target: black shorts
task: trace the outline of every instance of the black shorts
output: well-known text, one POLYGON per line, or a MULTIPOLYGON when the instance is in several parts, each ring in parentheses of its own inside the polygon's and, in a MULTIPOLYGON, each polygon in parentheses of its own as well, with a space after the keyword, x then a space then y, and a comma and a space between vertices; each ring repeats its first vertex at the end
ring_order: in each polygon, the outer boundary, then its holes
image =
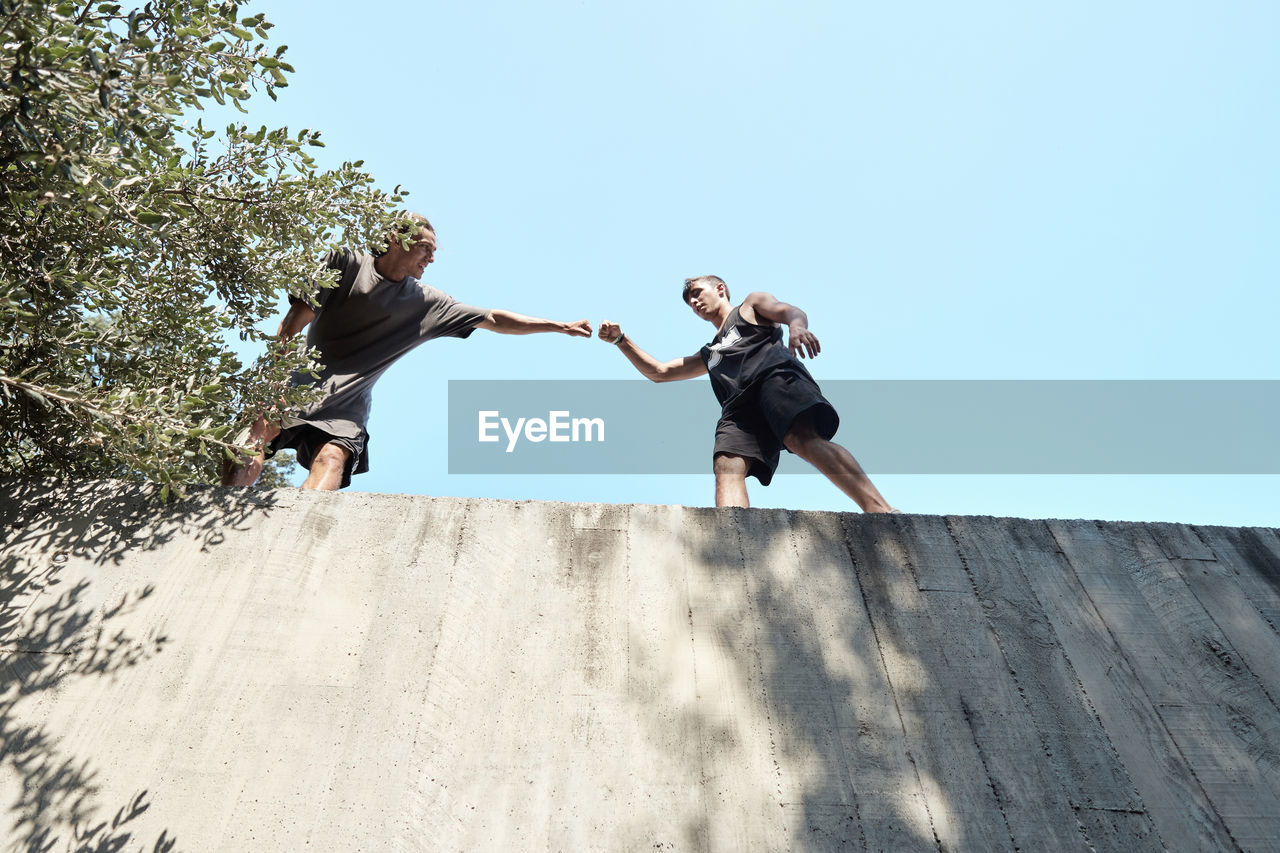
POLYGON ((348 487, 354 474, 366 473, 369 469, 368 454, 369 434, 365 430, 355 437, 336 436, 305 422, 296 422, 282 430, 278 436, 270 442, 265 451, 266 458, 270 458, 278 450, 295 449, 298 463, 309 471, 315 455, 325 443, 331 443, 346 449, 349 453, 343 472, 340 488, 348 487))
POLYGON ((770 372, 754 383, 726 407, 717 425, 713 455, 724 453, 744 457, 750 461, 748 474, 756 477, 764 485, 768 486, 779 463, 784 438, 798 416, 809 415, 816 432, 825 439, 831 439, 839 427, 839 417, 833 406, 825 399, 816 383, 804 372, 783 366, 770 372))

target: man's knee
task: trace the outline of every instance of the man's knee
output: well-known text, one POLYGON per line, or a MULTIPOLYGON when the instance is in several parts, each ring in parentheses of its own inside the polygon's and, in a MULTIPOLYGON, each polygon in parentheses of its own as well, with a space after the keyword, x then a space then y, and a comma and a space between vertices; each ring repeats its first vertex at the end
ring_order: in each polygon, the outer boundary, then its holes
POLYGON ((250 452, 232 457, 224 455, 219 464, 220 479, 223 486, 248 486, 255 482, 260 472, 268 445, 283 431, 280 422, 270 421, 259 415, 251 425, 240 432, 233 441, 236 445, 248 447, 250 452))
POLYGON ((350 451, 346 448, 330 442, 325 444, 317 451, 312 460, 312 470, 319 468, 327 470, 336 469, 340 471, 344 469, 351 455, 350 451))
POLYGON ((795 420, 783 439, 784 446, 795 455, 806 458, 811 449, 826 442, 815 430, 809 418, 802 416, 795 420))
POLYGON ((345 478, 346 467, 351 456, 351 452, 342 446, 326 442, 313 456, 310 463, 310 473, 302 485, 302 489, 314 489, 332 491, 342 488, 345 478))
POLYGON ((724 453, 714 455, 713 470, 717 479, 726 478, 744 479, 749 471, 749 461, 743 457, 724 453))

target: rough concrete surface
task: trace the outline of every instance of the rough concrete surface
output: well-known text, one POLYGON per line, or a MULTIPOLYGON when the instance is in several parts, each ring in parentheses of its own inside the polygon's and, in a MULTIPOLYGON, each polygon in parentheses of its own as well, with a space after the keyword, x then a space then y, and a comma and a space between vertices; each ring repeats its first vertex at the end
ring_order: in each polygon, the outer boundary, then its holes
POLYGON ((1066 521, 532 503, 378 495, 202 489, 164 508, 139 486, 6 483, 0 485, 0 828, 3 850, 668 850, 1130 851, 1280 849, 1280 535, 1276 530, 1066 521))

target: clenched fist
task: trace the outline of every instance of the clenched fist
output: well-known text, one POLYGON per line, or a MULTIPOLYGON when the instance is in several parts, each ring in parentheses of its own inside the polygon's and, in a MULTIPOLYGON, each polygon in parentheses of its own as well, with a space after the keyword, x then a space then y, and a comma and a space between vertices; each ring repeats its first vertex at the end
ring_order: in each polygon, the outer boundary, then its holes
POLYGON ((622 338, 622 332, 619 325, 609 321, 605 320, 601 322, 597 337, 608 343, 616 343, 622 338))

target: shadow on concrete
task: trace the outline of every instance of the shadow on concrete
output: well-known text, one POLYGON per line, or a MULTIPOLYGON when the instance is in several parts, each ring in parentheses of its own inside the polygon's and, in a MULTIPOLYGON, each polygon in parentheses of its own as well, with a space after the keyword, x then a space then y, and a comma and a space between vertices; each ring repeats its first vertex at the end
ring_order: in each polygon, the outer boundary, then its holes
POLYGON ((204 486, 188 487, 187 497, 162 504, 156 486, 108 481, 28 481, 5 479, 0 480, 0 548, 7 552, 0 568, 6 575, 23 552, 49 551, 51 555, 92 560, 95 564, 119 563, 126 552, 161 547, 179 535, 200 537, 202 551, 221 544, 228 530, 242 529, 251 516, 270 511, 278 504, 277 492, 204 486))
MULTIPOLYGON (((895 538, 901 535, 895 519, 835 513, 797 513, 784 510, 688 509, 685 530, 720 530, 722 537, 700 537, 687 543, 690 571, 701 565, 716 587, 743 589, 731 594, 748 612, 723 611, 713 627, 736 669, 739 682, 763 697, 787 848, 802 851, 892 849, 939 850, 902 738, 891 706, 863 700, 867 683, 888 682, 863 586, 868 568, 858 566, 850 553, 848 537, 895 538), (902 786, 896 793, 884 786, 902 786)), ((705 842, 706 826, 689 826, 687 841, 705 842)), ((715 739, 720 720, 699 721, 708 738, 715 739)), ((706 611, 693 610, 690 619, 708 618, 706 611)), ((886 653, 909 657, 907 649, 892 649, 886 653)))
POLYGON ((1272 543, 1280 543, 1280 534, 1273 530, 1254 528, 1214 528, 1215 532, 1225 538, 1249 567, 1280 596, 1280 553, 1272 543))
MULTIPOLYGON (((151 585, 125 594, 118 602, 102 607, 89 604, 90 580, 82 579, 62 590, 64 569, 72 562, 106 568, 121 561, 127 552, 156 548, 179 536, 195 537, 204 551, 223 541, 226 529, 244 526, 250 515, 270 510, 276 498, 269 493, 236 492, 214 488, 194 490, 185 500, 161 505, 153 487, 110 483, 0 482, 0 766, 9 765, 7 787, 18 796, 9 808, 6 851, 114 851, 139 848, 132 823, 150 808, 147 790, 141 790, 113 810, 98 801, 98 771, 87 762, 66 754, 57 734, 31 721, 30 705, 72 678, 111 676, 163 652, 165 636, 133 637, 111 627, 113 620, 128 614, 156 591, 151 585)), ((150 848, 157 853, 173 850, 177 842, 163 830, 150 848)))

